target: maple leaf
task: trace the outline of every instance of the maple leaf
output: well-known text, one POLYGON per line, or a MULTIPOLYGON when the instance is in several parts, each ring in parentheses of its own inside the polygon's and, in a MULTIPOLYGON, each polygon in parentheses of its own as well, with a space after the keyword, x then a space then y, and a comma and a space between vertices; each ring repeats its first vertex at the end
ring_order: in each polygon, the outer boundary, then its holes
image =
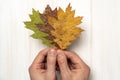
MULTIPOLYGON (((50 31, 54 29, 48 22, 48 17, 46 16, 54 16, 52 17, 57 18, 57 9, 56 7, 53 11, 49 5, 47 5, 46 9, 45 7, 45 12, 42 14, 40 14, 41 18, 44 20, 45 24, 46 25, 42 25, 38 24, 37 26, 40 30, 41 31, 45 32, 50 33, 50 31)), ((51 36, 53 35, 48 35, 51 36)))
POLYGON ((53 41, 52 43, 54 45, 57 47, 59 47, 57 45, 53 40, 54 38, 55 37, 51 34, 51 30, 55 30, 54 29, 48 22, 48 16, 52 16, 57 19, 57 9, 56 7, 53 11, 49 5, 47 5, 47 7, 45 9, 44 13, 39 15, 41 16, 41 17, 45 23, 45 25, 43 25, 37 24, 37 28, 38 27, 40 31, 45 32, 49 34, 50 35, 46 36, 46 39, 53 41))
POLYGON ((47 5, 47 8, 46 6, 45 11, 46 15, 52 16, 57 19, 57 9, 56 7, 53 11, 49 5, 47 5))
POLYGON ((69 3, 68 8, 67 6, 65 13, 60 7, 59 10, 57 12, 57 17, 58 15, 57 19, 54 17, 49 15, 48 17, 48 21, 50 25, 55 29, 51 31, 51 34, 55 37, 54 42, 58 44, 57 45, 61 48, 59 49, 65 49, 72 43, 70 42, 78 38, 77 37, 83 30, 81 28, 75 27, 79 24, 83 22, 81 22, 82 18, 83 17, 77 16, 79 17, 74 17, 75 11, 70 9, 72 8, 71 7, 69 3))
POLYGON ((49 46, 52 46, 52 41, 45 38, 50 34, 40 31, 38 27, 37 28, 38 23, 39 25, 43 25, 44 27, 45 23, 42 19, 40 15, 39 11, 37 11, 33 9, 32 12, 32 13, 30 16, 29 14, 31 21, 27 21, 23 23, 27 26, 25 27, 33 31, 35 31, 33 32, 35 33, 30 36, 33 37, 33 38, 42 40, 43 43, 49 46))
POLYGON ((41 39, 43 43, 50 46, 54 46, 61 49, 67 49, 67 48, 71 43, 73 40, 77 39, 78 35, 83 31, 81 28, 76 27, 77 25, 81 23, 82 17, 78 16, 79 17, 74 17, 75 13, 75 10, 71 10, 72 8, 69 4, 65 11, 65 12, 60 8, 59 7, 58 11, 56 7, 53 11, 49 5, 47 5, 47 7, 45 9, 44 13, 39 13, 39 11, 35 11, 33 8, 32 13, 30 16, 29 14, 31 21, 28 21, 24 22, 24 23, 28 29, 32 30, 35 33, 30 36, 36 39, 41 39))

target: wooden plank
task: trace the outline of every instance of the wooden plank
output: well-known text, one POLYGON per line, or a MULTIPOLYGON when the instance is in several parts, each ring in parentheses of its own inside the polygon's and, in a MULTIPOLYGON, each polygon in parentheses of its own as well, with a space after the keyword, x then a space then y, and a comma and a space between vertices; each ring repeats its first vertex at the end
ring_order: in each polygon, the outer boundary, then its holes
POLYGON ((92 71, 93 79, 91 80, 120 80, 120 62, 119 64, 120 58, 120 40, 120 26, 119 28, 120 24, 119 22, 120 18, 120 8, 119 10, 120 4, 119 6, 120 1, 118 0, 92 0, 92 71))

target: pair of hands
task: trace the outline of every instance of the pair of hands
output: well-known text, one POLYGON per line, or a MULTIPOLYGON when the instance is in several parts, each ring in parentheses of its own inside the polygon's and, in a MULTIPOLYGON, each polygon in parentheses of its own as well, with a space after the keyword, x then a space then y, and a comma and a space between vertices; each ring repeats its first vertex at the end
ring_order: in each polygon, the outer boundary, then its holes
POLYGON ((56 80, 56 65, 58 64, 60 71, 61 76, 61 80, 87 80, 89 75, 90 71, 89 67, 83 62, 77 54, 72 52, 59 50, 55 49, 47 48, 43 50, 37 55, 37 56, 30 67, 29 70, 31 80, 56 80))

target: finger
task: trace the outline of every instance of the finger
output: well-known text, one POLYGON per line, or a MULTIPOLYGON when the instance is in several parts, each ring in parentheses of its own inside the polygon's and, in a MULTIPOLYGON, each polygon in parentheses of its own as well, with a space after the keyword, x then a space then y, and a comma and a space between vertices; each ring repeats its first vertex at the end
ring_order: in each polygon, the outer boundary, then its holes
POLYGON ((43 50, 39 52, 39 53, 34 60, 32 64, 32 66, 36 66, 41 67, 42 66, 42 62, 43 62, 48 52, 51 48, 47 48, 43 50))
POLYGON ((55 78, 56 70, 56 55, 57 57, 56 50, 54 49, 52 49, 48 52, 47 57, 47 78, 46 76, 47 79, 46 80, 55 80, 56 76, 55 78), (48 78, 49 78, 50 79, 48 79, 48 78))
POLYGON ((69 60, 73 63, 72 64, 76 66, 76 68, 85 67, 86 65, 80 57, 75 53, 67 51, 65 51, 65 55, 66 55, 68 59, 71 59, 69 60))
POLYGON ((70 71, 68 66, 67 59, 64 53, 64 51, 58 50, 57 53, 58 54, 57 59, 60 70, 61 74, 63 74, 70 71))
POLYGON ((51 74, 51 72, 55 72, 56 66, 56 59, 57 53, 56 55, 56 50, 52 49, 48 52, 47 57, 47 72, 51 74))

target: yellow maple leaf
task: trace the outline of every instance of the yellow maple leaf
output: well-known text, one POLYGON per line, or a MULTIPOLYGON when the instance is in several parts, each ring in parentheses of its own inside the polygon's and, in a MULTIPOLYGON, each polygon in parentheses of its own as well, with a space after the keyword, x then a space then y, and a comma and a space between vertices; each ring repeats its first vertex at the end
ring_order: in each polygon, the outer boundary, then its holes
POLYGON ((77 16, 79 17, 74 17, 75 13, 75 10, 71 10, 72 7, 70 5, 69 3, 68 8, 67 6, 65 13, 60 7, 57 12, 57 17, 58 15, 57 19, 51 16, 48 16, 48 23, 55 29, 51 31, 51 34, 55 37, 54 42, 58 44, 56 45, 58 45, 60 49, 65 49, 72 43, 70 42, 74 40, 78 38, 77 37, 83 30, 81 28, 75 27, 79 24, 83 22, 81 22, 82 18, 83 17, 77 16))

